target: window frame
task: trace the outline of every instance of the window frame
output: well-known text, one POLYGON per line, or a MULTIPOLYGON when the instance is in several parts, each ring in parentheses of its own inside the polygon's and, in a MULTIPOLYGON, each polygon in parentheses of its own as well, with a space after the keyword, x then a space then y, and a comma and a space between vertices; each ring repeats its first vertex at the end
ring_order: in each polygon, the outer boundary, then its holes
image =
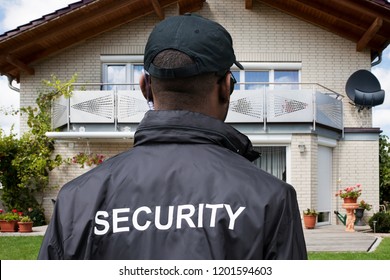
MULTIPOLYGON (((100 55, 100 59, 102 67, 102 73, 101 80, 103 85, 101 89, 106 90, 110 88, 110 86, 106 84, 108 83, 108 69, 110 66, 123 65, 125 68, 125 84, 129 84, 128 86, 124 86, 126 90, 138 90, 137 85, 139 84, 139 80, 135 80, 135 75, 134 66, 143 66, 143 61, 144 55, 100 55)), ((120 90, 124 88, 119 87, 120 90)))
MULTIPOLYGON (((239 69, 235 64, 230 68, 238 81, 237 85, 235 86, 235 90, 245 90, 245 71, 255 71, 268 72, 268 79, 269 77, 267 88, 271 89, 275 89, 275 71, 298 71, 298 83, 301 83, 301 76, 302 62, 242 62, 244 70, 239 69), (239 71, 239 75, 235 74, 239 71)), ((125 65, 126 69, 126 84, 133 84, 126 89, 135 90, 138 83, 139 82, 134 80, 134 66, 143 65, 144 55, 101 55, 100 58, 102 65, 102 84, 107 83, 108 79, 108 67, 112 65, 125 65)), ((105 85, 101 88, 108 89, 108 85, 105 85)))
POLYGON ((301 76, 302 62, 280 62, 282 63, 274 62, 245 62, 241 63, 245 69, 243 70, 239 69, 236 65, 231 66, 231 70, 235 76, 238 82, 234 90, 245 90, 245 71, 268 71, 269 75, 268 77, 269 79, 267 87, 270 89, 275 89, 275 71, 298 71, 298 83, 301 83, 301 76), (237 76, 237 72, 239 72, 239 76, 237 76))

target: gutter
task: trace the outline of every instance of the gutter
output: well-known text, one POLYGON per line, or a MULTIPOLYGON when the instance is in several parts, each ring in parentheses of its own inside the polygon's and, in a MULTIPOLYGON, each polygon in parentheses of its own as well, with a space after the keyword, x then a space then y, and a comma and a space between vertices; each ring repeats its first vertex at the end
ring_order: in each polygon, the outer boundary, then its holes
POLYGON ((381 63, 382 61, 382 53, 381 51, 378 55, 378 60, 374 62, 371 63, 371 67, 373 67, 381 63))
POLYGON ((10 75, 6 75, 8 79, 8 87, 13 90, 19 93, 20 91, 20 89, 12 85, 12 83, 14 79, 14 77, 13 79, 10 75))

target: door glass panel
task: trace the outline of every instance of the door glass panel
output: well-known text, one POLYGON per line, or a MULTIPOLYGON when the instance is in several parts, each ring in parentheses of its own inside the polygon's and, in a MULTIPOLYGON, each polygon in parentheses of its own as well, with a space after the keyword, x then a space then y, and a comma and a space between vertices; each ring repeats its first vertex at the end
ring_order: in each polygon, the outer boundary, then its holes
POLYGON ((282 146, 275 146, 273 147, 255 147, 253 148, 261 154, 260 158, 254 161, 254 164, 261 169, 271 174, 284 181, 286 181, 286 147, 282 146))

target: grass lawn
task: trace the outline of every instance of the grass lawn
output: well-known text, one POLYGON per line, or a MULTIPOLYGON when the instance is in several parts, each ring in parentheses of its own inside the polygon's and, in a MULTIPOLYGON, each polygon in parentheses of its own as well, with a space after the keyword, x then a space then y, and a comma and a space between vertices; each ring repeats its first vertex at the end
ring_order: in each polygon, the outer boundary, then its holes
POLYGON ((39 249, 43 239, 43 236, 2 236, 0 239, 0 260, 36 260, 38 255, 39 249))
MULTIPOLYGON (((0 260, 33 260, 37 259, 38 252, 44 236, 4 236, 0 238, 0 260)), ((390 260, 390 237, 383 238, 380 244, 375 251, 370 253, 364 252, 309 252, 309 260, 390 260)))

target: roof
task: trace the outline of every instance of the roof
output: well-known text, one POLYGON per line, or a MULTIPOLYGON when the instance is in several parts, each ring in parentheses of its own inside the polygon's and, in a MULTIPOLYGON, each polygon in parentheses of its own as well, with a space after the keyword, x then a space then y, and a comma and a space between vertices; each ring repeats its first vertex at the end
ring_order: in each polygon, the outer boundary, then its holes
POLYGON ((69 5, 63 8, 0 35, 0 71, 1 75, 7 75, 19 81, 21 71, 34 75, 34 69, 29 65, 31 64, 64 49, 139 18, 154 13, 162 20, 164 17, 164 8, 174 4, 178 5, 179 13, 183 14, 187 12, 192 12, 201 9, 205 0, 82 0, 69 5))
MULTIPOLYGON (((63 8, 0 35, 0 75, 6 75, 19 81, 21 71, 33 76, 34 70, 31 64, 71 46, 127 23, 153 13, 157 15, 161 20, 165 17, 164 8, 171 5, 178 5, 179 13, 193 12, 201 9, 205 0, 82 0, 69 5, 63 8)), ((251 9, 258 1, 267 5, 343 37, 356 43, 356 51, 362 51, 368 48, 371 52, 371 59, 374 60, 387 46, 390 42, 390 0, 255 0, 241 0, 243 9, 251 9)))

